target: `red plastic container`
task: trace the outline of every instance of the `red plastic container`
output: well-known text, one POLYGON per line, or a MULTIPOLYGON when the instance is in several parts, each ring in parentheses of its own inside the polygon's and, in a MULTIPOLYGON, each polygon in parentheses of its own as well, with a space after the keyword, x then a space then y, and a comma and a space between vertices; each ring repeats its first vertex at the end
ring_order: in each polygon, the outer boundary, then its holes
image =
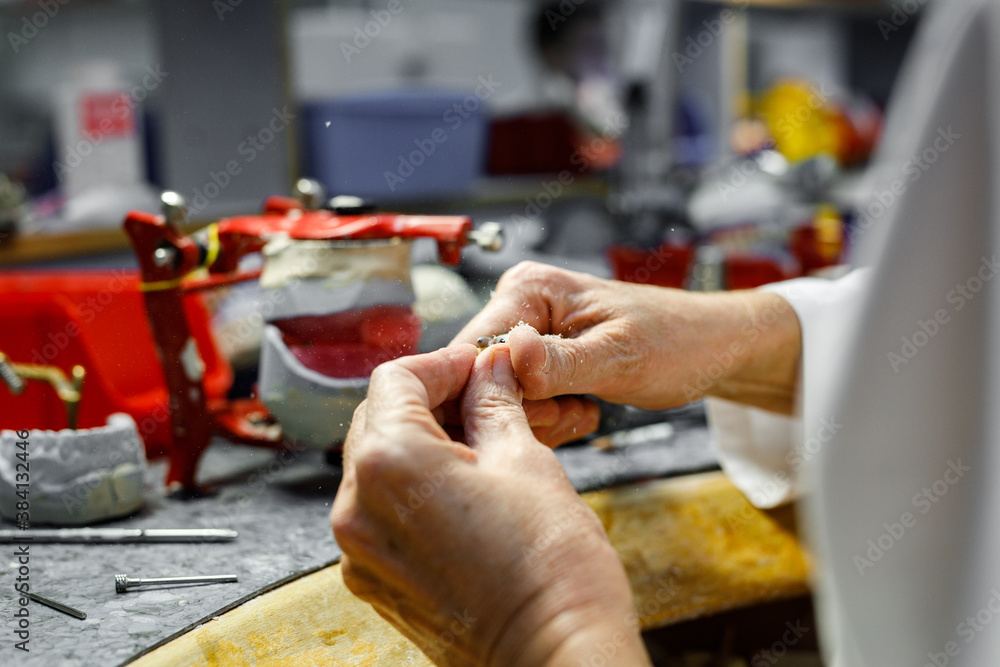
MULTIPOLYGON (((154 347, 136 271, 27 271, 0 273, 0 349, 15 363, 55 365, 68 374, 73 366, 80 363, 87 371, 79 411, 78 429, 103 426, 109 413, 126 412, 135 419, 150 457, 169 452, 171 424, 167 409, 167 390, 161 366, 154 347)), ((22 395, 16 397, 0 384, 0 428, 58 429, 67 427, 64 406, 49 384, 31 381, 22 395)), ((185 306, 188 322, 205 366, 205 387, 209 399, 223 399, 232 383, 232 369, 219 352, 209 328, 209 314, 198 296, 187 298, 185 306)))
POLYGON ((726 288, 731 290, 746 289, 753 289, 768 284, 785 280, 790 277, 786 275, 775 259, 766 256, 736 255, 725 258, 725 272, 726 288))
MULTIPOLYGON (((690 246, 674 244, 663 244, 657 248, 647 249, 619 245, 610 247, 606 253, 616 279, 629 282, 676 288, 684 288, 694 259, 694 251, 690 246)), ((731 255, 724 260, 724 278, 727 289, 750 289, 789 278, 773 258, 765 256, 741 255, 731 255)))
POLYGON ((648 249, 622 245, 611 246, 607 250, 607 257, 616 280, 665 287, 684 288, 694 255, 691 246, 675 244, 663 244, 656 249, 648 249))

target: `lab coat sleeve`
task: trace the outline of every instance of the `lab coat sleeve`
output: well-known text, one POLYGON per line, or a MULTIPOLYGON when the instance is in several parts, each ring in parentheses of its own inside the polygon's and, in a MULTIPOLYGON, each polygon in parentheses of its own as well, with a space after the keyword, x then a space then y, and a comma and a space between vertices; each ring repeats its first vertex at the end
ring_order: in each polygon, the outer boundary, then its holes
POLYGON ((779 294, 790 303, 800 322, 802 333, 802 358, 798 391, 798 415, 791 417, 717 398, 706 398, 708 420, 713 430, 720 464, 731 481, 758 507, 773 507, 794 499, 801 491, 799 477, 800 470, 822 443, 825 433, 809 434, 804 433, 802 413, 809 411, 810 403, 820 393, 818 387, 828 381, 833 369, 828 368, 830 343, 839 336, 846 335, 846 327, 862 299, 862 293, 869 279, 870 269, 857 269, 837 280, 802 278, 765 286, 760 289, 779 294))

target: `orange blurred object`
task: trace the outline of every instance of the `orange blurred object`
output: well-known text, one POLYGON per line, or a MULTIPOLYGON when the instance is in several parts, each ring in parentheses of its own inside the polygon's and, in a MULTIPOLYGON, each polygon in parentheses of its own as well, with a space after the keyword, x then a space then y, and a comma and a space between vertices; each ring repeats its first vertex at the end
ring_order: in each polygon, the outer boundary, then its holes
MULTIPOLYGON (((161 365, 153 343, 136 271, 26 271, 0 274, 0 349, 14 362, 56 366, 68 374, 73 365, 82 365, 87 373, 80 402, 78 428, 104 427, 109 413, 126 412, 136 421, 150 457, 168 453, 172 441, 167 389, 161 365)), ((0 386, 0 427, 15 429, 60 429, 66 427, 65 408, 52 387, 44 383, 28 382, 24 392, 16 397, 0 386)), ((198 351, 205 365, 205 390, 210 400, 224 398, 232 383, 232 369, 218 350, 209 328, 209 315, 197 294, 185 300, 186 314, 198 351)))

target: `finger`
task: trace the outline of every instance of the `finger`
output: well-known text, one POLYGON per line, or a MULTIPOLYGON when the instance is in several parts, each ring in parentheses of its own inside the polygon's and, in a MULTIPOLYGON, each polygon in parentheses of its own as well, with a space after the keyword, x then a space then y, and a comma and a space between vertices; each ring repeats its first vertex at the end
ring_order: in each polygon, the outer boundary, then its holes
POLYGON ((441 417, 440 423, 445 426, 462 426, 461 406, 459 400, 446 402, 437 408, 436 416, 439 413, 441 417))
MULTIPOLYGON (((447 436, 432 411, 443 403, 457 399, 465 388, 477 352, 473 346, 454 346, 426 354, 400 358, 377 367, 371 376, 366 403, 367 432, 377 431, 380 437, 374 440, 404 440, 421 433, 446 441, 447 436)), ((362 442, 369 442, 374 438, 364 438, 362 442)))
POLYGON ((362 401, 355 410, 344 443, 342 458, 343 462, 344 481, 353 476, 353 457, 359 440, 363 439, 367 431, 367 401, 362 401))
POLYGON ((551 447, 557 447, 580 439, 596 430, 598 421, 588 422, 567 419, 549 428, 542 441, 551 447))
MULTIPOLYGON (((523 400, 522 405, 531 427, 551 427, 559 423, 561 419, 569 418, 573 415, 579 417, 583 416, 587 409, 586 404, 593 405, 596 410, 596 404, 577 397, 566 396, 541 400, 523 400)), ((433 411, 438 422, 447 428, 451 426, 461 427, 463 423, 461 405, 458 401, 449 401, 433 411)))
POLYGON ((462 404, 463 419, 467 444, 481 454, 489 454, 512 444, 536 442, 521 404, 522 399, 521 390, 511 364, 509 350, 506 345, 492 347, 480 354, 473 368, 462 404))
MULTIPOLYGON (((585 436, 598 428, 600 416, 600 410, 596 403, 585 398, 573 396, 561 396, 555 398, 535 401, 523 399, 522 404, 531 429, 536 438, 548 447, 554 448, 585 436)), ((455 401, 446 403, 433 411, 437 420, 451 439, 457 442, 466 442, 460 404, 455 401)))
POLYGON ((591 417, 597 418, 599 414, 599 407, 594 401, 578 396, 559 396, 559 397, 541 400, 527 400, 521 401, 531 427, 551 427, 564 420, 585 420, 589 421, 591 417))
POLYGON ((579 275, 562 269, 533 262, 522 262, 504 273, 498 283, 495 291, 483 310, 472 319, 455 338, 456 343, 474 343, 477 338, 486 335, 492 336, 507 332, 520 321, 546 332, 551 332, 552 315, 569 296, 578 290, 579 275))
POLYGON ((486 335, 497 335, 508 331, 519 322, 524 322, 545 333, 566 333, 572 324, 565 319, 574 309, 573 303, 580 295, 602 282, 594 277, 535 262, 522 262, 504 273, 497 285, 495 293, 483 310, 466 325, 455 339, 455 343, 474 343, 477 338, 486 335))
POLYGON ((508 338, 514 369, 528 399, 539 400, 567 394, 600 394, 603 385, 620 373, 619 363, 613 366, 608 356, 622 352, 609 341, 602 342, 602 325, 597 325, 577 338, 564 338, 556 336, 544 336, 530 327, 515 326, 508 338))
POLYGON ((536 438, 546 445, 553 448, 580 438, 596 430, 599 424, 600 412, 596 403, 585 398, 573 396, 564 396, 543 401, 524 401, 525 411, 536 438))
POLYGON ((468 345, 459 345, 441 349, 431 353, 402 357, 377 367, 372 374, 368 392, 368 417, 371 424, 377 419, 390 417, 394 408, 407 408, 419 406, 429 411, 449 400, 458 399, 467 383, 477 353, 475 347, 468 345))
POLYGON ((548 332, 549 322, 549 308, 537 295, 521 289, 516 289, 508 293, 497 294, 487 304, 454 338, 453 343, 475 344, 476 340, 483 336, 493 336, 508 332, 519 323, 523 322, 548 332))
POLYGON ((356 412, 344 448, 344 480, 352 483, 362 465, 373 471, 370 476, 381 479, 381 483, 368 490, 375 495, 393 493, 391 481, 401 483, 409 476, 418 474, 421 465, 438 465, 437 458, 455 456, 471 462, 475 456, 467 447, 454 443, 431 412, 443 402, 456 400, 461 394, 468 380, 476 354, 473 346, 456 346, 428 354, 401 358, 379 366, 372 374, 367 398, 356 412))

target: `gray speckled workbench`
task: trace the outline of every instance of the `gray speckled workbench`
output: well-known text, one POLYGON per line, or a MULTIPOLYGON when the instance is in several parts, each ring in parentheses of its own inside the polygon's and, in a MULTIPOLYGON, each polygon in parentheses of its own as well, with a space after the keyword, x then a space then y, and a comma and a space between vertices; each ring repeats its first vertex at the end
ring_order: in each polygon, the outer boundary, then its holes
MULTIPOLYGON (((30 590, 87 612, 88 620, 80 621, 35 603, 30 603, 30 654, 17 650, 14 583, 18 566, 14 545, 0 545, 0 612, 3 620, 0 641, 0 665, 51 666, 116 665, 126 663, 139 654, 201 622, 289 579, 338 560, 340 552, 331 534, 327 516, 339 478, 339 470, 325 463, 321 452, 303 452, 291 460, 278 458, 275 452, 217 442, 205 453, 200 480, 220 489, 216 495, 190 502, 162 497, 163 463, 152 465, 149 474, 152 498, 142 514, 109 525, 150 528, 196 527, 237 529, 241 535, 235 542, 215 544, 87 545, 37 544, 30 548, 30 590), (140 577, 238 573, 239 583, 137 591, 116 595, 113 578, 117 572, 140 577)), ((676 433, 650 426, 636 432, 638 436, 611 451, 598 451, 590 447, 563 448, 558 453, 575 485, 582 491, 653 477, 712 469, 716 465, 705 426, 687 415, 676 423, 676 433)))

